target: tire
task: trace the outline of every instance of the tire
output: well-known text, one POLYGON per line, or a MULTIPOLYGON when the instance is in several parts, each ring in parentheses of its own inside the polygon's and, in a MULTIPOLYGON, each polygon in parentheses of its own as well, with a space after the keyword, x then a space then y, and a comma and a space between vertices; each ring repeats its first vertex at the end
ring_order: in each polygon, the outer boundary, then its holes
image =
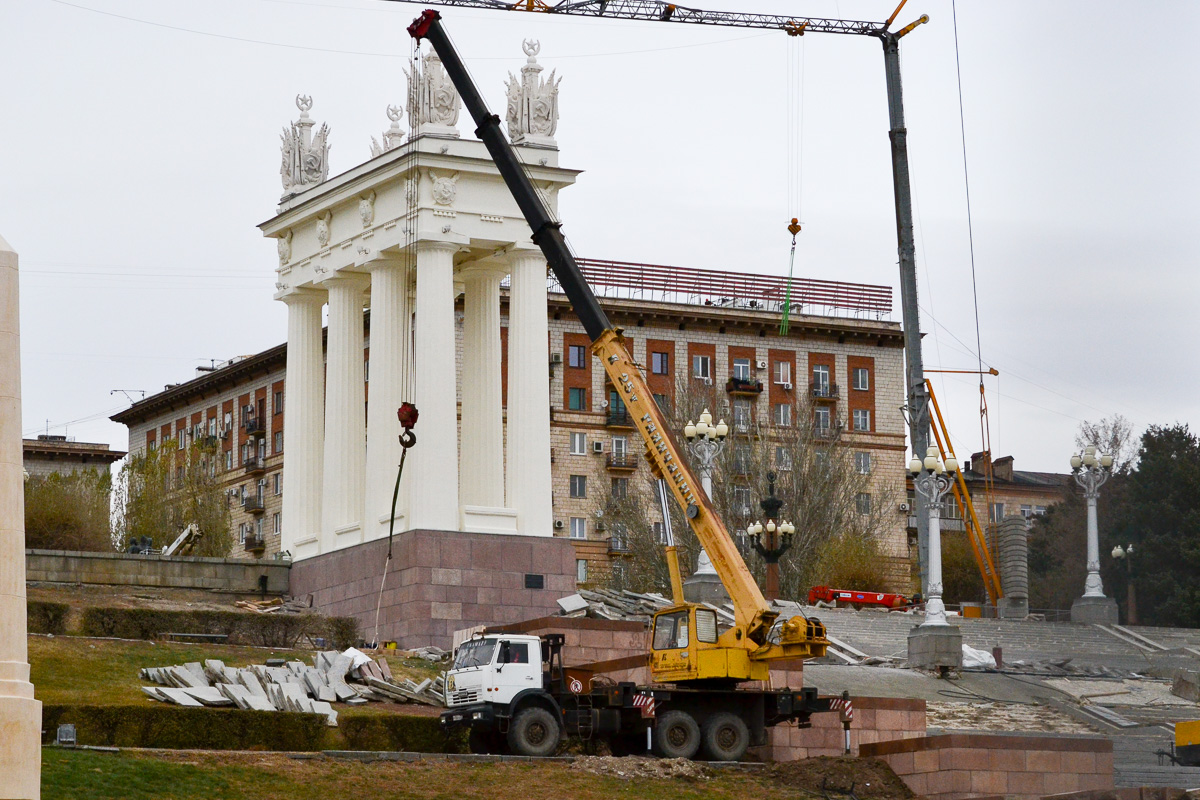
POLYGON ((694 718, 684 711, 669 711, 659 716, 658 721, 653 733, 654 753, 662 757, 692 759, 699 750, 701 740, 700 729, 694 718))
POLYGON ((561 733, 558 722, 549 711, 538 707, 530 707, 522 710, 512 719, 507 736, 508 745, 512 752, 519 755, 540 757, 551 756, 557 751, 561 737, 561 733))
POLYGON ((713 714, 705 723, 702 734, 702 751, 708 760, 717 761, 738 761, 745 755, 750 743, 750 733, 747 724, 737 715, 727 712, 713 714))
POLYGON ((468 740, 469 751, 474 754, 504 754, 506 750, 506 742, 503 735, 495 731, 484 731, 476 729, 471 729, 468 740))

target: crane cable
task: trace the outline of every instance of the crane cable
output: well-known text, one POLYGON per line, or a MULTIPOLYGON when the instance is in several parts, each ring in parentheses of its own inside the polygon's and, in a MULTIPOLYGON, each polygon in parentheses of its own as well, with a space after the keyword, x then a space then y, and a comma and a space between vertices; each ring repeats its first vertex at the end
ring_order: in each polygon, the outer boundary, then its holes
POLYGON ((786 143, 787 159, 787 200, 789 207, 796 208, 797 216, 792 218, 787 230, 792 234, 788 273, 779 332, 781 336, 788 334, 792 301, 792 287, 796 252, 797 236, 801 229, 799 219, 802 215, 803 163, 803 87, 804 69, 803 28, 789 36, 787 79, 787 139, 786 143))

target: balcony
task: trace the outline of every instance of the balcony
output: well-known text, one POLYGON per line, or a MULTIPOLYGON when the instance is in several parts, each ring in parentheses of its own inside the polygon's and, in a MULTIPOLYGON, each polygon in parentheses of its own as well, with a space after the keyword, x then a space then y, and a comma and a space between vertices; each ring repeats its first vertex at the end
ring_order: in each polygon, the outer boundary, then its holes
POLYGON ((215 435, 205 435, 197 439, 197 444, 204 448, 217 448, 221 440, 215 435))
POLYGON ((244 473, 248 475, 256 474, 264 472, 266 467, 265 462, 265 458, 256 456, 252 456, 245 460, 243 465, 244 473))
POLYGON ((615 535, 607 539, 607 553, 610 555, 628 555, 632 553, 629 543, 626 537, 622 535, 615 535))
POLYGON ((606 456, 606 467, 611 470, 618 470, 633 471, 637 469, 638 465, 637 459, 628 454, 621 453, 615 454, 611 453, 606 456))
POLYGON ((623 428, 632 429, 636 427, 631 416, 625 408, 620 410, 610 411, 606 414, 606 426, 612 428, 623 428))
POLYGON ((727 393, 734 395, 757 396, 763 391, 763 385, 761 381, 747 378, 730 377, 727 381, 726 386, 727 393))
POLYGON ((256 417, 252 417, 244 419, 243 426, 248 436, 264 436, 266 433, 266 420, 256 417))
POLYGON ((264 538, 260 536, 247 536, 244 542, 245 551, 253 553, 260 554, 264 552, 266 548, 266 544, 264 538))
POLYGON ((840 425, 833 424, 827 425, 814 424, 812 431, 813 439, 819 441, 830 441, 837 437, 840 432, 840 425))
POLYGON ((243 501, 243 510, 249 513, 262 513, 265 509, 264 498, 254 495, 248 495, 243 501))
POLYGON ((814 383, 810 384, 810 393, 813 398, 819 400, 835 400, 839 398, 840 394, 840 388, 837 384, 823 383, 814 383))

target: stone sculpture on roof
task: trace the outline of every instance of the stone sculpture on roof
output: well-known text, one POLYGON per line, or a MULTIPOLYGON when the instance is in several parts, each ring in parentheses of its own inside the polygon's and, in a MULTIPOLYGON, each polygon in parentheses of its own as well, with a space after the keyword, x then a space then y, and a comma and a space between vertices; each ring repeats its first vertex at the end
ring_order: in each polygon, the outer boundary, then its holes
POLYGON ((404 133, 398 124, 403 115, 403 109, 390 105, 387 108, 387 115, 391 122, 389 129, 382 134, 380 142, 372 136, 371 143, 371 154, 373 158, 402 145, 404 133))
POLYGON ((423 57, 421 70, 404 70, 408 81, 408 97, 407 108, 411 124, 415 124, 417 136, 428 135, 457 138, 459 134, 456 125, 462 101, 436 53, 432 51, 423 57))
POLYGON ((298 121, 291 123, 290 129, 284 128, 281 135, 281 178, 285 196, 297 194, 326 180, 328 176, 329 162, 328 125, 323 123, 314 137, 311 130, 315 123, 308 114, 313 104, 312 97, 297 95, 296 104, 301 113, 298 121))
POLYGON ((535 40, 525 40, 521 46, 527 57, 527 63, 522 67, 520 80, 510 72, 507 84, 507 122, 510 136, 514 144, 523 144, 556 147, 554 137, 558 120, 558 88, 561 78, 556 78, 553 69, 547 80, 540 77, 543 67, 537 63, 536 56, 540 50, 540 43, 535 40))

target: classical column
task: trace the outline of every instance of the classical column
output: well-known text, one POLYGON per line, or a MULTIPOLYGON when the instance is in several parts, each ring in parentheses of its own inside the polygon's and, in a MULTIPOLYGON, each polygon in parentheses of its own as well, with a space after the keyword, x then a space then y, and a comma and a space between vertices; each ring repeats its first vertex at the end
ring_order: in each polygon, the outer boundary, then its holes
POLYGON ((460 492, 462 504, 496 508, 504 505, 503 419, 501 377, 500 318, 500 282, 505 272, 493 267, 477 266, 461 272, 461 278, 465 283, 461 425, 460 492))
POLYGON ((0 237, 0 774, 3 778, 0 793, 11 798, 40 798, 41 704, 34 697, 27 651, 23 493, 23 455, 21 429, 18 256, 0 237))
POLYGON ((534 251, 519 251, 512 257, 508 351, 507 408, 508 412, 507 448, 507 505, 518 512, 518 532, 525 535, 552 536, 550 445, 546 263, 541 253, 534 251))
POLYGON ((329 316, 328 321, 321 553, 361 542, 365 489, 365 402, 363 294, 369 283, 369 277, 359 274, 342 272, 323 283, 328 289, 329 316))
POLYGON ((320 554, 321 507, 324 416, 324 368, 321 313, 325 297, 324 293, 310 290, 298 290, 281 298, 288 308, 288 340, 285 385, 284 451, 287 459, 283 479, 281 550, 290 552, 294 560, 320 554))
MULTIPOLYGON (((408 267, 402 256, 377 257, 365 264, 371 271, 371 312, 370 347, 371 365, 367 414, 366 503, 364 518, 364 540, 378 538, 388 533, 396 475, 402 452, 398 439, 401 429, 396 412, 402 402, 413 399, 405 396, 405 376, 409 374, 409 349, 407 345, 411 311, 408 299, 408 267)), ((397 530, 405 530, 399 519, 404 513, 406 495, 403 491, 397 502, 397 530)), ((405 483, 411 483, 411 473, 405 483)))
POLYGON ((420 417, 416 430, 418 441, 411 454, 414 459, 410 527, 437 530, 457 530, 459 526, 458 446, 453 257, 459 246, 448 242, 423 241, 418 243, 415 306, 414 353, 416 401, 420 417))

